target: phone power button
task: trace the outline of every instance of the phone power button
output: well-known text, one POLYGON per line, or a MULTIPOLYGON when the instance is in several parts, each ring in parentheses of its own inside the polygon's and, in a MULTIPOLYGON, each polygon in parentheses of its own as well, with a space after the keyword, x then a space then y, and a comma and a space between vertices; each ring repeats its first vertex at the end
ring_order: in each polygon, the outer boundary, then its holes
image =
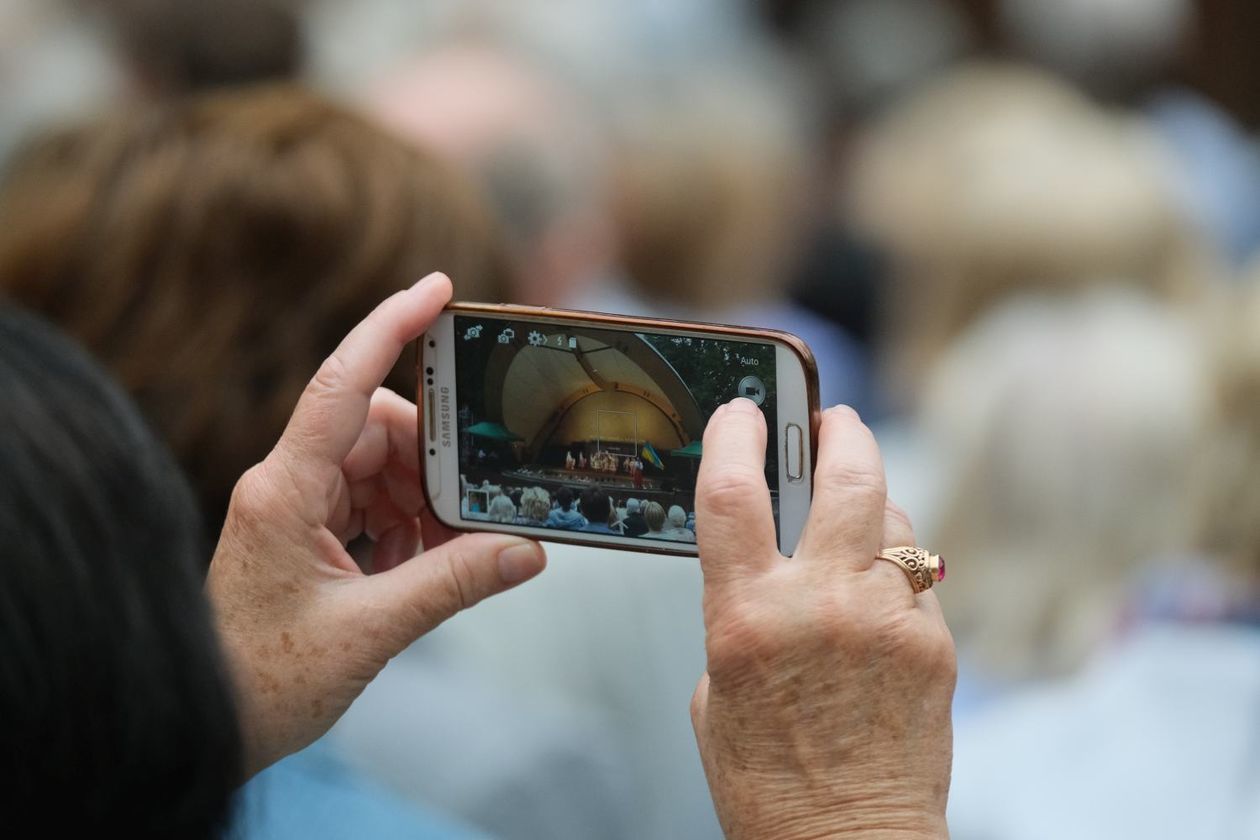
POLYGON ((787 477, 790 482, 800 482, 804 476, 804 438, 802 428, 796 424, 792 423, 786 425, 785 444, 785 452, 787 477))

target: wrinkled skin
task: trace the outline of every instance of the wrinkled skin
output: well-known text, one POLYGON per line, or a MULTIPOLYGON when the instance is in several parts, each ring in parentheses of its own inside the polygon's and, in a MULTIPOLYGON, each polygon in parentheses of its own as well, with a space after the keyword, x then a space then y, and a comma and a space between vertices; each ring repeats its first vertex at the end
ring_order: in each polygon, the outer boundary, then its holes
POLYGON ((452 294, 448 278, 433 275, 384 302, 344 340, 307 386, 279 443, 263 462, 250 470, 236 486, 220 542, 210 567, 207 587, 237 690, 249 775, 314 741, 330 728, 395 654, 457 612, 540 573, 546 561, 538 544, 512 536, 481 534, 458 536, 438 524, 424 508, 417 440, 417 409, 413 404, 379 386, 405 347, 428 328, 452 294), (375 542, 369 575, 350 556, 345 545, 364 534, 375 542))
MULTIPOLYGON (((823 416, 810 521, 793 558, 777 552, 769 494, 762 471, 766 432, 762 413, 743 399, 717 411, 706 430, 697 497, 708 663, 692 702, 693 720, 719 819, 731 838, 937 838, 947 836, 944 815, 952 747, 949 711, 956 671, 952 641, 932 592, 916 596, 899 568, 874 557, 881 547, 914 544, 906 517, 886 500, 882 465, 872 436, 852 411, 840 407, 823 416)), ((448 617, 542 572, 546 559, 537 543, 506 535, 476 534, 457 537, 437 524, 423 507, 415 405, 378 387, 404 347, 427 329, 451 294, 449 280, 437 274, 386 301, 352 332, 312 379, 276 449, 240 480, 206 582, 239 700, 249 775, 325 733, 393 656, 448 617), (368 575, 345 549, 349 542, 365 534, 375 543, 368 575)))
POLYGON ((825 413, 821 426, 811 516, 793 558, 778 553, 769 495, 763 472, 766 430, 761 411, 744 399, 719 408, 707 428, 697 494, 698 539, 704 576, 707 669, 693 697, 692 716, 705 768, 722 825, 729 838, 947 838, 945 815, 952 755, 951 703, 956 673, 955 649, 933 592, 915 595, 900 567, 874 557, 882 548, 915 544, 909 520, 887 500, 882 462, 874 438, 852 410, 840 406, 825 413))

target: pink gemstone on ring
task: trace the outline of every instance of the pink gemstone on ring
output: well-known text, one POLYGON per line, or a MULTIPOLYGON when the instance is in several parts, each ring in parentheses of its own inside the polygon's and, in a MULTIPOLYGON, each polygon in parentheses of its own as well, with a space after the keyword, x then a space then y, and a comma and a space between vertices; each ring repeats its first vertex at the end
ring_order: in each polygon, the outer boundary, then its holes
POLYGON ((938 568, 936 577, 938 583, 945 579, 946 567, 943 557, 938 557, 938 568))

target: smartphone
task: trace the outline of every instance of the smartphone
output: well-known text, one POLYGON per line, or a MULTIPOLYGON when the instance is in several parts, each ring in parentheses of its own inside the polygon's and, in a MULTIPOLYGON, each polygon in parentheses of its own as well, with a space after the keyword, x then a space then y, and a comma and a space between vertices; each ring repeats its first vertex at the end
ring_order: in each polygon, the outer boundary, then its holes
POLYGON ((510 305, 457 303, 449 305, 417 345, 421 454, 427 504, 437 519, 456 530, 510 532, 542 540, 680 555, 696 555, 695 491, 705 425, 717 407, 738 396, 759 405, 767 420, 766 476, 781 552, 792 554, 808 515, 819 413, 817 368, 808 347, 795 336, 775 331, 510 305))

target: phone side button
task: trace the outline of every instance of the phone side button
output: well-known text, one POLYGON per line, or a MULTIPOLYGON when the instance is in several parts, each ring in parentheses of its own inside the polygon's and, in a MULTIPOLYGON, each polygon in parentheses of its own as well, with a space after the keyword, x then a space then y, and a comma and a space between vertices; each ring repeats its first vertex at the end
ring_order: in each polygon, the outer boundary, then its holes
POLYGON ((785 444, 786 471, 788 480, 792 482, 800 482, 803 478, 803 465, 804 461, 803 442, 804 438, 802 428, 796 424, 790 423, 786 425, 785 444))
POLYGON ((427 393, 428 423, 429 438, 431 442, 436 442, 437 422, 435 396, 435 392, 433 388, 429 388, 427 393))

